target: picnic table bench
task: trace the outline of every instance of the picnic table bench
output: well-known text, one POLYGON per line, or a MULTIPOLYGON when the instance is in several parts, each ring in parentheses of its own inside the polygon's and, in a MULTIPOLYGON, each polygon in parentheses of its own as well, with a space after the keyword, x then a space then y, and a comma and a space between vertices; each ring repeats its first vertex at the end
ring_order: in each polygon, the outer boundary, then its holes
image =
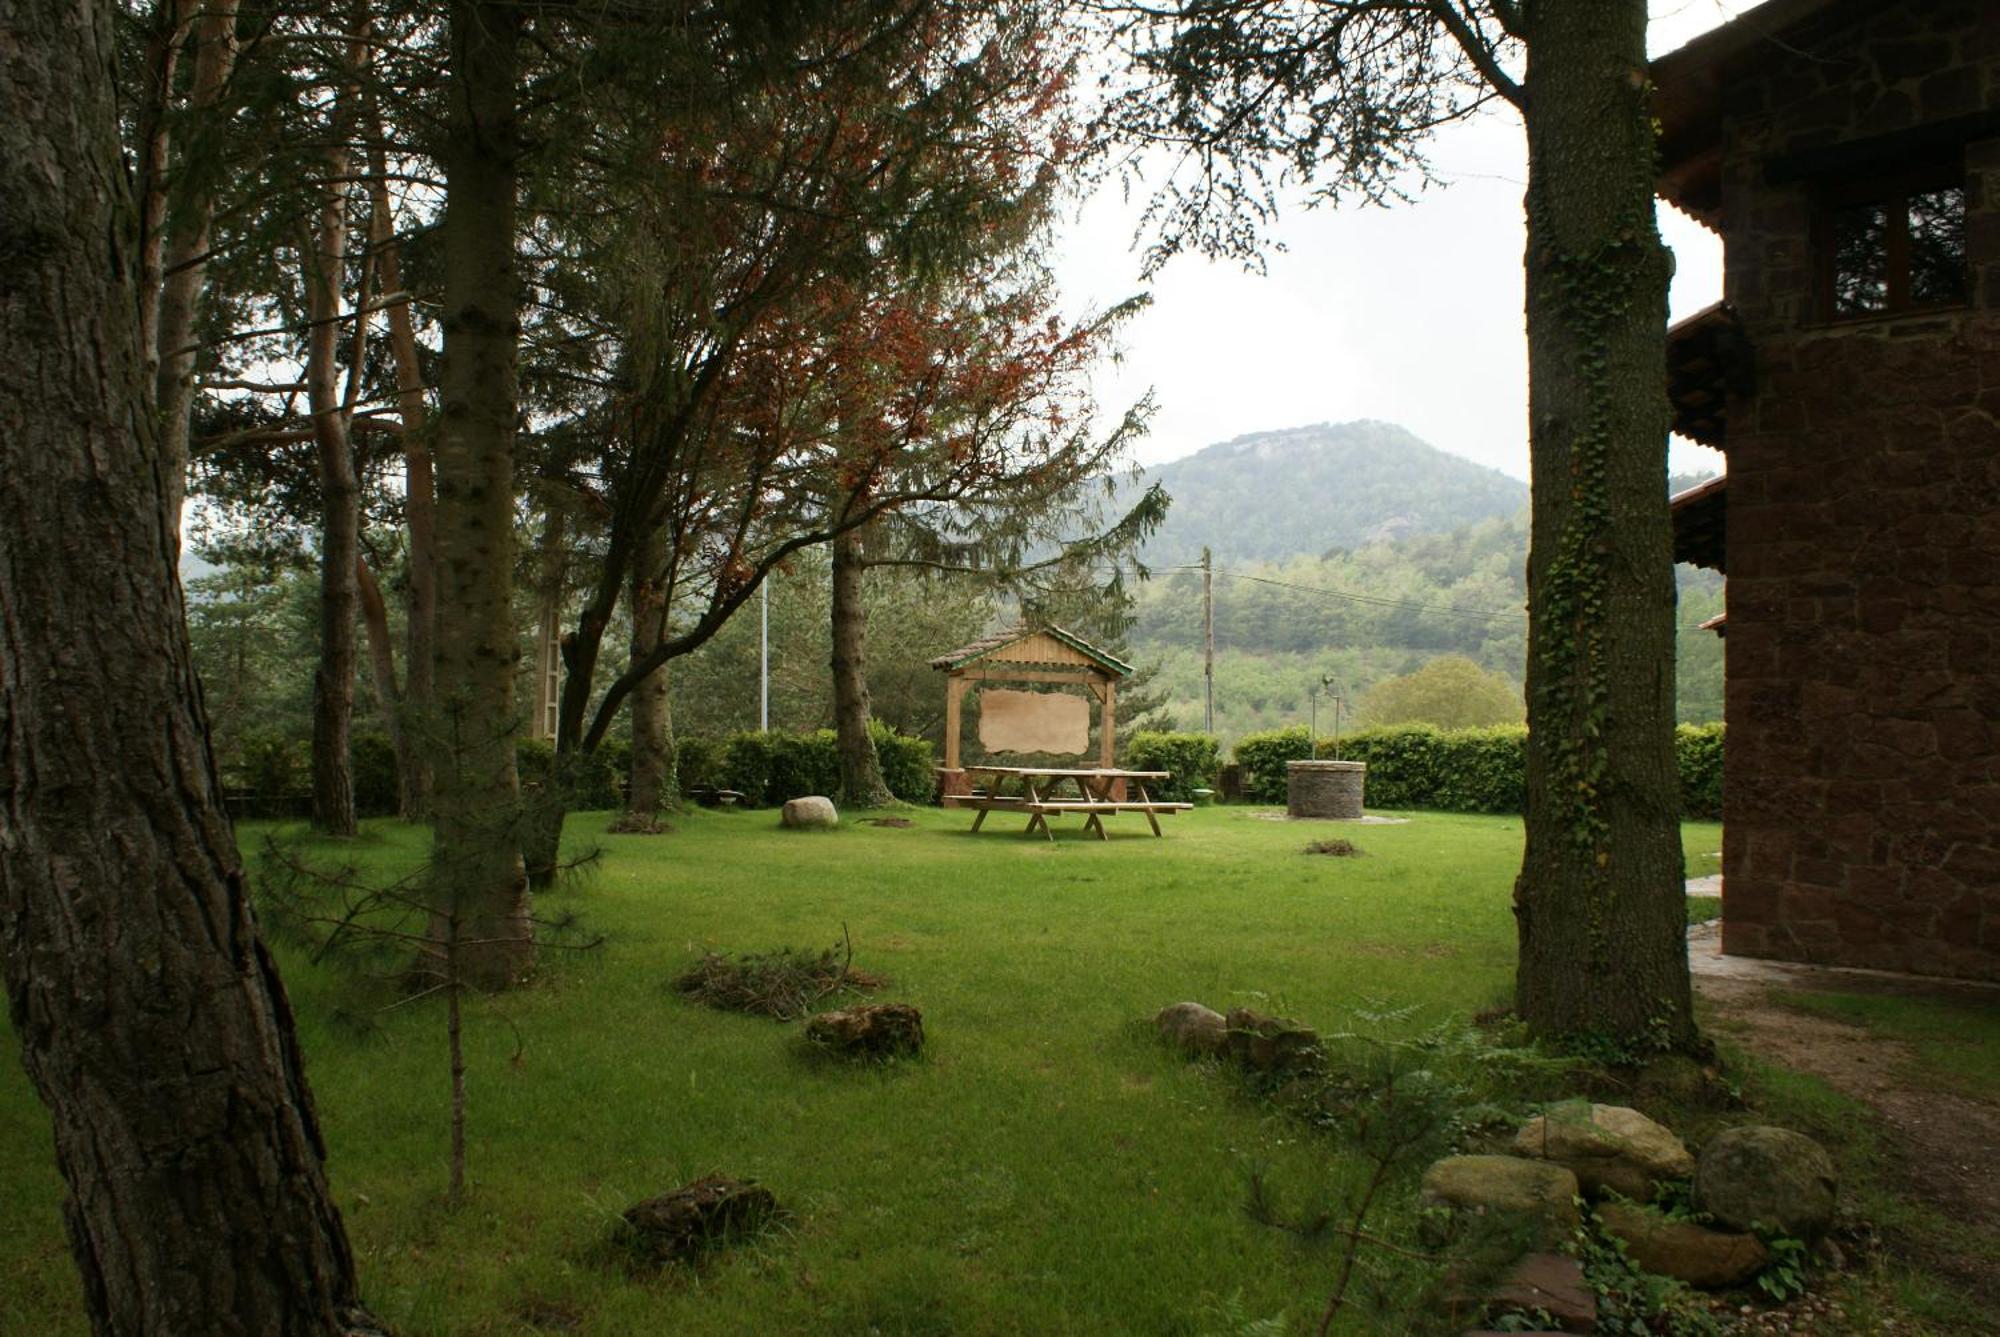
POLYGON ((1068 813, 1080 814, 1086 817, 1085 829, 1108 841, 1102 817, 1128 812, 1143 813, 1156 837, 1163 835, 1157 816, 1192 808, 1190 803, 1151 799, 1145 784, 1170 778, 1170 772, 1124 770, 1109 768, 1076 769, 993 766, 966 766, 966 775, 992 777, 988 793, 955 797, 954 804, 978 810, 970 830, 977 832, 992 811, 1021 811, 1030 815, 1024 834, 1040 831, 1051 841, 1055 840, 1047 818, 1068 813), (1116 797, 1120 781, 1137 794, 1136 799, 1116 797), (1063 798, 1055 796, 1064 786, 1073 786, 1079 797, 1063 798), (1002 791, 1012 781, 1017 791, 1011 794, 1002 791))

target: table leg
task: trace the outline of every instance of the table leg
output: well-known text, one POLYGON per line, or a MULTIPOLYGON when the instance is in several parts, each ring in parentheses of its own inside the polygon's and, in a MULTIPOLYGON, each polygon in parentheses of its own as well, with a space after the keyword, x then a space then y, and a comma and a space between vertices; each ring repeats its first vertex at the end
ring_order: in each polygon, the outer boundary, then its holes
MULTIPOLYGON (((1038 811, 1031 811, 1029 822, 1024 833, 1032 835, 1038 827, 1052 844, 1055 839, 1052 829, 1046 819, 1046 814, 1038 811)), ((1024 804, 1031 806, 1042 802, 1042 797, 1028 777, 1022 777, 1022 786, 1024 804)))
POLYGON ((971 826, 970 830, 974 833, 978 832, 990 810, 986 808, 979 809, 971 826))
POLYGON ((1143 782, 1135 780, 1133 784, 1138 794, 1140 802, 1146 805, 1144 813, 1156 837, 1162 836, 1163 832, 1157 819, 1157 815, 1151 808, 1151 801, 1143 782))

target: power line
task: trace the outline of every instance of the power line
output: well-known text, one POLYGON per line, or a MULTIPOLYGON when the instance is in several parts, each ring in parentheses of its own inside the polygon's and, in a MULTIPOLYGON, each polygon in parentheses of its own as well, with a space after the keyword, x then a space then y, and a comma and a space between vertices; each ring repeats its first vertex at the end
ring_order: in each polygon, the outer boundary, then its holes
POLYGON ((1430 604, 1306 585, 1248 573, 1230 571, 1217 568, 1216 574, 1267 585, 1310 593, 1323 597, 1374 606, 1473 618, 1491 621, 1511 620, 1524 616, 1525 610, 1498 612, 1453 605, 1430 604))

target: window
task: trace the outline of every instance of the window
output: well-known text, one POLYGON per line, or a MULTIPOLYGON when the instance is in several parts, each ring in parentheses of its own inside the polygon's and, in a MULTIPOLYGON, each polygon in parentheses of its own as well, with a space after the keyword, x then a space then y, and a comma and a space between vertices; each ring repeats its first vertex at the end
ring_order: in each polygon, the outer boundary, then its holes
POLYGON ((1965 237, 1965 192, 1962 184, 1932 174, 1927 177, 1830 192, 1823 205, 1820 224, 1821 305, 1829 320, 1849 319, 1965 303, 1969 290, 1965 237))

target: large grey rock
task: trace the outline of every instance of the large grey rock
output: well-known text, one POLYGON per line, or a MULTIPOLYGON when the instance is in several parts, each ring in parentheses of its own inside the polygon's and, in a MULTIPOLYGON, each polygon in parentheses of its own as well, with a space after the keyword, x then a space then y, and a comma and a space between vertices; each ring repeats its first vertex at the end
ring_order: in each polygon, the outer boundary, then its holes
POLYGON ((837 811, 831 799, 821 796, 808 796, 789 800, 784 803, 781 815, 781 825, 786 828, 803 829, 822 829, 835 827, 838 823, 837 811))
POLYGON ((1585 1195, 1597 1198, 1612 1190, 1635 1201, 1650 1201, 1658 1182, 1684 1179, 1694 1174, 1695 1159, 1672 1131, 1634 1109, 1575 1101, 1560 1105, 1531 1120, 1516 1137, 1513 1150, 1519 1155, 1549 1160, 1573 1171, 1585 1195))
POLYGON ((773 1194, 753 1181, 740 1181, 723 1175, 709 1175, 668 1193, 633 1205, 622 1214, 621 1232, 625 1243, 638 1260, 658 1264, 691 1258, 707 1250, 753 1233, 780 1212, 773 1194))
POLYGON ((1751 1126, 1727 1130, 1705 1145, 1698 1162, 1695 1179, 1696 1204, 1726 1228, 1741 1231, 1760 1226, 1809 1242, 1821 1236, 1832 1222, 1837 1192, 1837 1178, 1831 1158, 1815 1141, 1791 1130, 1770 1126, 1751 1126))
POLYGON ((1197 1002, 1187 1001, 1169 1005, 1156 1014, 1155 1025, 1162 1039, 1187 1054, 1197 1056, 1212 1056, 1222 1051, 1228 1040, 1228 1023, 1223 1015, 1197 1002))
POLYGON ((1606 1232, 1621 1240, 1633 1262, 1644 1271, 1671 1277, 1695 1286, 1713 1289, 1736 1285, 1749 1279, 1770 1262, 1770 1251, 1756 1236, 1747 1233, 1716 1231, 1686 1220, 1673 1220, 1635 1204, 1609 1203, 1597 1207, 1596 1216, 1606 1232))
POLYGON ((1445 1206, 1482 1217, 1498 1227, 1542 1244, 1554 1244, 1580 1224, 1575 1201, 1580 1189, 1571 1171, 1546 1161, 1495 1155, 1450 1156, 1429 1166, 1423 1177, 1419 1199, 1427 1206, 1445 1206))
POLYGON ((1247 1008, 1236 1008, 1227 1015, 1226 1047, 1228 1052, 1247 1068, 1257 1072, 1291 1074, 1310 1072, 1318 1067, 1323 1057, 1317 1032, 1292 1019, 1266 1015, 1247 1008))

